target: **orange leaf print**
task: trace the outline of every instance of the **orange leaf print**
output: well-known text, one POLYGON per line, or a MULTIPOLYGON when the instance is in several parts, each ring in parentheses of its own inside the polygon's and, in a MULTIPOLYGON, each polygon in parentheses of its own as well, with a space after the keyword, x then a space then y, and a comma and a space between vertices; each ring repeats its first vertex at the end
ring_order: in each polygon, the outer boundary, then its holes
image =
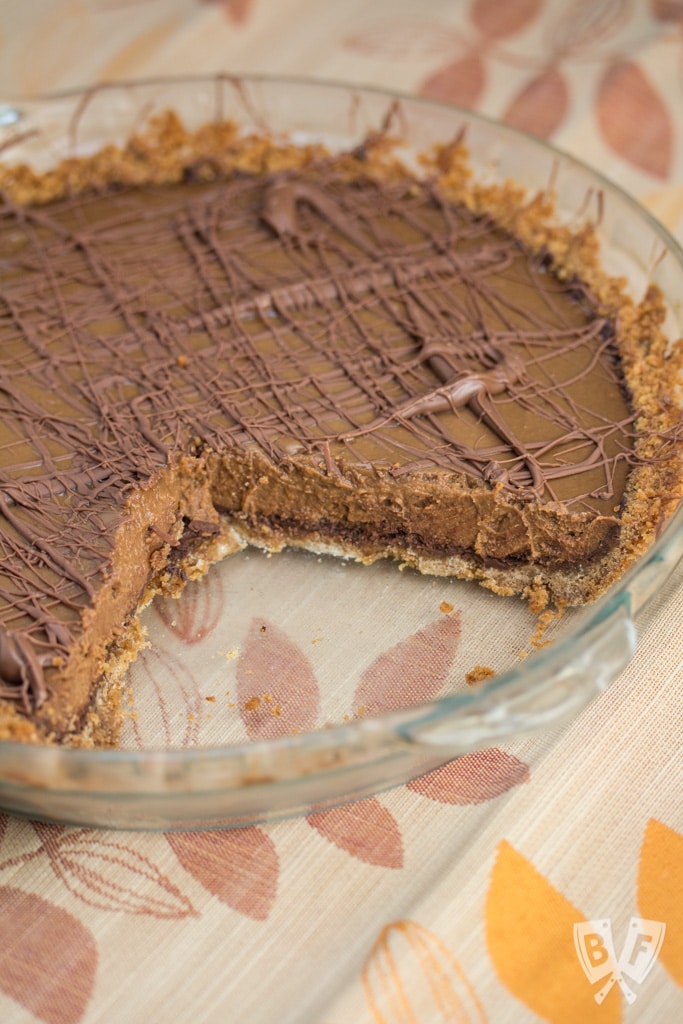
POLYGON ((399 828, 393 816, 374 796, 349 805, 309 814, 307 820, 320 834, 342 849, 361 860, 374 865, 391 868, 400 868, 403 864, 403 846, 399 828))
POLYGON ((652 818, 646 828, 640 855, 638 881, 638 906, 643 918, 664 922, 668 928, 659 956, 659 960, 677 984, 683 987, 683 889, 681 885, 681 870, 683 863, 683 835, 652 818))
POLYGON ((92 934, 76 917, 36 895, 3 885, 0 889, 0 990, 47 1024, 77 1024, 81 1021, 91 999, 98 959, 97 950, 92 934))
POLYGON ((543 5, 543 0, 506 0, 505 4, 497 0, 474 0, 470 14, 472 20, 483 36, 493 39, 501 39, 514 34, 527 27, 538 15, 543 5))
POLYGON ((316 677, 308 660, 300 649, 286 634, 264 619, 253 619, 241 656, 237 665, 237 691, 240 713, 250 739, 268 739, 312 728, 316 723, 319 707, 319 691, 316 677))
POLYGON ((596 110, 599 127, 607 143, 623 158, 647 173, 662 178, 667 178, 671 167, 673 144, 671 119, 665 103, 649 81, 644 71, 634 62, 622 59, 608 67, 599 85, 596 110))
POLYGON ((392 923, 382 929, 364 965, 362 979, 366 999, 375 1024, 472 1024, 485 1024, 486 1016, 475 991, 461 967, 446 945, 432 932, 413 921, 405 920, 392 923))
POLYGON ((408 783, 408 788, 426 797, 445 804, 460 805, 477 804, 494 798, 529 779, 529 770, 527 765, 515 757, 496 748, 489 748, 467 754, 423 776, 408 783))
POLYGON ((616 985, 601 1005, 595 1002, 592 989, 583 972, 574 948, 573 935, 574 924, 585 920, 582 914, 528 861, 504 840, 499 844, 497 858, 492 871, 485 906, 485 926, 488 951, 501 982, 523 1003, 544 1020, 556 1024, 612 1024, 621 1020, 621 1002, 616 985))
POLYGON ((420 89, 420 95, 431 99, 455 104, 465 108, 474 108, 481 97, 485 86, 486 75, 484 62, 478 54, 473 53, 454 61, 439 69, 424 81, 420 89))
POLYGON ((189 582, 184 589, 180 598, 158 598, 154 603, 154 609, 164 624, 179 640, 188 645, 199 643, 212 633, 218 623, 224 603, 224 596, 220 573, 210 573, 201 580, 189 582))
POLYGON ((353 710, 367 716, 428 701, 436 697, 442 688, 457 652, 461 631, 461 621, 459 613, 450 613, 432 622, 379 656, 364 673, 355 692, 353 710))
POLYGON ((166 838, 183 866, 204 888, 237 911, 257 920, 266 920, 277 893, 279 865, 276 849, 270 837, 260 828, 253 826, 234 830, 178 833, 167 833, 166 838))
POLYGON ((540 137, 547 138, 556 130, 566 115, 569 102, 567 83, 561 72, 555 68, 550 68, 533 78, 513 100, 503 115, 503 119, 512 126, 540 137))

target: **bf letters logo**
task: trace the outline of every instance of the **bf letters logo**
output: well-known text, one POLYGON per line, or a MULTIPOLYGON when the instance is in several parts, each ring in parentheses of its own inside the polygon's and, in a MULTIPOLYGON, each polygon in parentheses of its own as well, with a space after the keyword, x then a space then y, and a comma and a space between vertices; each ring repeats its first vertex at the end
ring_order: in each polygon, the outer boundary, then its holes
POLYGON ((642 984, 657 960, 664 938, 666 926, 661 922, 632 917, 630 921, 625 944, 618 959, 615 954, 610 918, 574 924, 574 944, 579 961, 590 983, 604 982, 594 996, 596 1003, 601 1004, 613 986, 617 983, 629 1005, 635 1001, 636 997, 628 982, 642 984))

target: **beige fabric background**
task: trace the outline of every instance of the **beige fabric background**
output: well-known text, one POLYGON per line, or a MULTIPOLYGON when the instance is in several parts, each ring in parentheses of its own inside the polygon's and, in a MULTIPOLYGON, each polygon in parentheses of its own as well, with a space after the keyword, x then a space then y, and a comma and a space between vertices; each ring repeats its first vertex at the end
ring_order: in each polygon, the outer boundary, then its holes
MULTIPOLYGON (((637 655, 623 676, 563 733, 518 743, 503 754, 482 756, 423 784, 396 789, 343 812, 229 832, 170 836, 63 829, 3 817, 0 841, 0 1021, 56 1024, 171 1021, 175 1024, 234 1021, 252 1024, 401 1024, 575 1022, 675 1022, 683 1019, 683 728, 683 579, 679 571, 645 617, 637 655), (667 930, 658 961, 628 1006, 616 984, 599 1006, 574 952, 571 927, 575 921, 610 918, 619 954, 633 916, 664 922, 667 930)), ((222 0, 4 0, 0 5, 0 96, 38 93, 105 80, 193 72, 276 72, 386 86, 459 102, 544 136, 592 164, 633 192, 683 240, 683 4, 678 0, 374 0, 222 0)))

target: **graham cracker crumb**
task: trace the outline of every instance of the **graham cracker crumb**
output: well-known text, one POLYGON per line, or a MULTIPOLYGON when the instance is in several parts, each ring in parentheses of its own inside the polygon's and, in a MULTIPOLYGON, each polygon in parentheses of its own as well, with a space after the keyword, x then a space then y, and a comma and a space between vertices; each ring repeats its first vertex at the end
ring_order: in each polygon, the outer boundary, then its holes
POLYGON ((486 679, 495 677, 496 673, 494 669, 488 666, 476 664, 465 676, 465 681, 468 685, 472 686, 486 679))

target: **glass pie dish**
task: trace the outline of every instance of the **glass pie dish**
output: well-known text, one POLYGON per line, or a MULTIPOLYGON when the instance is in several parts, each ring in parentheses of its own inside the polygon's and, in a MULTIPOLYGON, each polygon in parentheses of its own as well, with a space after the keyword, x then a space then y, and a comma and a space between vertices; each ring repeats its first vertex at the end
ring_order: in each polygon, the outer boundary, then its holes
MULTIPOLYGON (((181 829, 237 826, 321 809, 403 783, 465 755, 564 725, 613 681, 634 654, 642 612, 683 556, 683 510, 678 510, 648 553, 597 604, 539 622, 527 605, 458 580, 426 577, 384 561, 368 566, 293 550, 273 556, 251 548, 216 565, 202 582, 189 584, 180 600, 159 599, 142 614, 149 642, 129 672, 121 749, 88 750, 0 742, 0 806, 13 813, 61 822, 113 828, 181 829)), ((248 130, 285 134, 295 142, 321 141, 333 150, 350 149, 387 124, 401 139, 400 156, 409 164, 433 145, 464 135, 475 174, 482 180, 513 180, 531 192, 553 190, 560 219, 570 225, 596 222, 605 267, 626 279, 638 297, 651 281, 660 287, 668 304, 667 333, 673 344, 683 333, 683 251, 638 204, 587 167, 543 143, 497 123, 442 104, 351 86, 279 79, 218 77, 120 84, 0 106, 1 159, 47 170, 65 156, 90 154, 110 142, 123 143, 154 114, 173 108, 189 128, 226 117, 248 130)))

